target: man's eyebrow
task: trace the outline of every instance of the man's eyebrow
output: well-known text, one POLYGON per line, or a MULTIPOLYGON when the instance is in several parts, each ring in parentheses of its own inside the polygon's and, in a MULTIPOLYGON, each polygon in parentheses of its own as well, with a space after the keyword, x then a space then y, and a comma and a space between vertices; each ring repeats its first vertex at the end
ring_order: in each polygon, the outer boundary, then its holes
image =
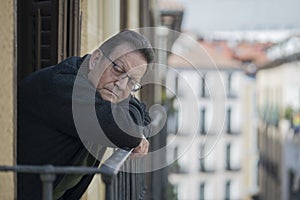
POLYGON ((126 62, 123 61, 119 58, 118 58, 114 61, 117 65, 118 66, 123 69, 123 70, 127 72, 126 69, 126 65, 127 67, 126 62), (119 62, 121 64, 118 64, 119 62), (118 63, 116 63, 117 61, 118 63))

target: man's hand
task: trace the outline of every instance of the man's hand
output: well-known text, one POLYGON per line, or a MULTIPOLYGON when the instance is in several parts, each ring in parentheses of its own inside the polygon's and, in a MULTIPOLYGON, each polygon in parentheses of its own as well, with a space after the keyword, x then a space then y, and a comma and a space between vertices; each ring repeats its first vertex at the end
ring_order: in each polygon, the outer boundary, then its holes
POLYGON ((130 156, 130 158, 135 158, 142 157, 146 155, 147 155, 149 146, 149 143, 147 139, 145 138, 143 138, 139 145, 136 147, 135 147, 130 156))

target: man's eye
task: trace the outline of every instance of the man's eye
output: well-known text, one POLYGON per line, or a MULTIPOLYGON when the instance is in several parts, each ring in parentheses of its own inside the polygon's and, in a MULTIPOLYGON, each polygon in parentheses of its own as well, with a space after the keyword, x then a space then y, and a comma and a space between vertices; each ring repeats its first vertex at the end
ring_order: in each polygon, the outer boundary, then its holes
POLYGON ((120 75, 124 73, 124 70, 115 63, 113 63, 113 69, 116 74, 120 74, 120 75))

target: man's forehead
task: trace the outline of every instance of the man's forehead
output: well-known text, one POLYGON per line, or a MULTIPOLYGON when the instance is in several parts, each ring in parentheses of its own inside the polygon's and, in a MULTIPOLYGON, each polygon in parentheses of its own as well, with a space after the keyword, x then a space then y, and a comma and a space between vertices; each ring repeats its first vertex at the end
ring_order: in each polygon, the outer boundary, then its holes
POLYGON ((120 45, 119 45, 116 47, 114 49, 111 53, 110 55, 111 59, 113 59, 114 60, 119 58, 123 56, 136 50, 137 49, 132 48, 132 46, 128 43, 124 43, 120 45))

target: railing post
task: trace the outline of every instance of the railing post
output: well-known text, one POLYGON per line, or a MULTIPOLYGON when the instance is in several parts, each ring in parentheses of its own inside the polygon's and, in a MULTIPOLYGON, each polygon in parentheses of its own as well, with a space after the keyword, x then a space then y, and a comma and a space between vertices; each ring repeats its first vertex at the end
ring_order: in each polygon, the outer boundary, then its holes
POLYGON ((41 174, 40 176, 43 183, 43 200, 53 200, 53 181, 54 181, 56 176, 54 174, 48 173, 43 173, 45 174, 41 174))
POLYGON ((112 192, 113 177, 115 176, 111 175, 102 174, 101 176, 102 178, 103 183, 104 181, 105 187, 105 200, 112 200, 113 198, 113 192, 112 194, 113 190, 112 192))
MULTIPOLYGON (((106 191, 105 198, 106 200, 117 199, 118 197, 113 195, 113 187, 115 183, 118 184, 114 180, 119 172, 122 166, 125 162, 129 156, 132 150, 133 149, 129 150, 119 149, 113 153, 111 157, 108 159, 101 165, 100 170, 102 171, 101 175, 102 179, 105 184, 106 191)), ((118 186, 117 184, 117 187, 120 187, 120 185, 118 186)))
POLYGON ((111 184, 105 184, 105 199, 108 200, 112 200, 113 199, 112 196, 112 189, 111 184))

